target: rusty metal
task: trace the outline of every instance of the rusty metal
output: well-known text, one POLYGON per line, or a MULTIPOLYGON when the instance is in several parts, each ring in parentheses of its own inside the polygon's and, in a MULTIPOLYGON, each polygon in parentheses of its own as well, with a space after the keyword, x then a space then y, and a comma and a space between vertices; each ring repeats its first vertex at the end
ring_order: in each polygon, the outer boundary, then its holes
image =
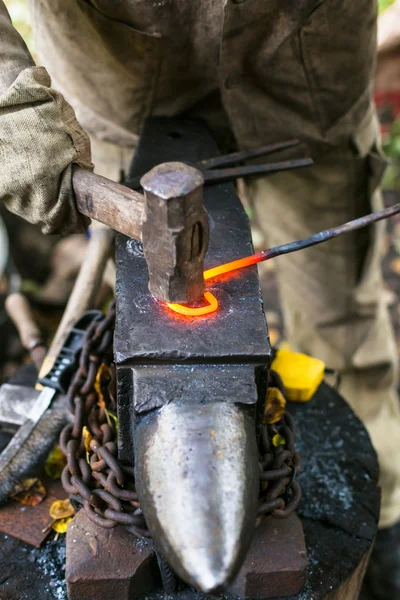
POLYGON ((259 438, 260 464, 260 504, 258 512, 259 516, 270 514, 277 518, 285 518, 292 514, 297 508, 301 499, 301 487, 295 480, 301 469, 301 462, 300 457, 295 448, 295 426, 290 415, 286 412, 280 421, 272 425, 261 425, 259 438), (281 436, 285 442, 283 445, 274 446, 273 439, 277 434, 281 436))
MULTIPOLYGON (((299 146, 301 143, 299 139, 294 139, 273 144, 265 145, 199 161, 191 165, 202 172, 204 179, 204 185, 226 182, 232 181, 240 177, 259 175, 265 174, 266 175, 281 171, 302 168, 313 164, 313 160, 309 157, 298 158, 289 160, 268 163, 256 165, 236 165, 238 163, 299 146), (232 168, 217 168, 223 166, 225 167, 232 166, 232 168)), ((141 180, 142 176, 137 176, 129 179, 129 187, 134 190, 138 190, 142 187, 141 180)))
POLYGON ((240 177, 246 177, 260 175, 267 175, 279 172, 284 171, 307 167, 313 165, 313 160, 307 156, 306 158, 294 159, 258 165, 249 165, 233 167, 224 169, 212 170, 203 172, 205 185, 232 181, 240 177))
POLYGON ((51 526, 52 520, 49 514, 49 510, 54 501, 65 499, 65 493, 59 481, 54 481, 43 477, 43 483, 46 490, 46 496, 43 501, 34 506, 24 505, 12 499, 5 505, 0 507, 0 531, 17 538, 28 544, 39 548, 46 539, 51 531, 51 526))

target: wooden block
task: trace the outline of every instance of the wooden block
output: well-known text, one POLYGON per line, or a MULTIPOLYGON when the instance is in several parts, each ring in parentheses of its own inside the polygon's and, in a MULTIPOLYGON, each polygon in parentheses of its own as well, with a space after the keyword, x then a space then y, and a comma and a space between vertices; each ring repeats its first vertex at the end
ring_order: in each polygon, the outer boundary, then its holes
POLYGON ((301 522, 297 515, 293 514, 286 519, 277 519, 270 517, 264 519, 256 529, 250 549, 239 574, 229 591, 243 599, 254 598, 259 600, 294 595, 301 591, 305 583, 307 570, 307 556, 303 530, 301 522))
POLYGON ((66 575, 68 596, 69 600, 109 600, 113 598, 120 600, 131 600, 136 597, 153 591, 161 586, 160 576, 155 553, 149 545, 137 538, 123 527, 118 526, 112 529, 101 528, 90 521, 82 509, 74 518, 67 530, 67 548, 66 575))

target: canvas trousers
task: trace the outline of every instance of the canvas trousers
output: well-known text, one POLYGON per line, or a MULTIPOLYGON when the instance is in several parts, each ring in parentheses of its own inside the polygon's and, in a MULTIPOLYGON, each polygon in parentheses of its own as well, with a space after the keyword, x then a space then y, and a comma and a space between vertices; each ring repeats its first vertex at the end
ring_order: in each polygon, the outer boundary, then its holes
MULTIPOLYGON (((380 527, 388 527, 400 519, 400 407, 397 389, 398 354, 384 293, 381 269, 382 241, 386 223, 380 223, 306 250, 275 259, 287 339, 293 349, 322 359, 326 365, 341 372, 340 392, 366 426, 379 459, 382 496, 380 527)), ((377 120, 372 107, 353 137, 353 144, 335 148, 312 166, 303 170, 287 172, 253 181, 250 187, 259 223, 266 237, 268 247, 303 238, 382 208, 382 197, 379 186, 384 169, 384 161, 380 150, 377 120)), ((263 300, 268 310, 268 297, 263 300)))

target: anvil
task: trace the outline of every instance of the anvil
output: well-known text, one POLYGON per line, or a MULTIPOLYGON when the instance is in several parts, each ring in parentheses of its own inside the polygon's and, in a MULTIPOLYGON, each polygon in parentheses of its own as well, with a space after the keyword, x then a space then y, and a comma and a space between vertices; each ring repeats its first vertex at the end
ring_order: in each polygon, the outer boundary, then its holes
MULTIPOLYGON (((192 318, 174 313, 162 302, 154 298, 148 290, 148 270, 141 243, 121 235, 117 238, 117 316, 114 347, 118 382, 119 459, 135 466, 136 487, 143 512, 156 547, 181 579, 200 590, 209 593, 226 588, 237 574, 246 554, 255 528, 259 490, 259 472, 257 438, 258 424, 262 411, 271 352, 258 275, 255 267, 213 280, 209 289, 218 298, 219 310, 207 316, 192 318)), ((216 144, 203 124, 191 121, 154 118, 147 121, 127 181, 165 161, 195 162, 218 154, 216 144)), ((208 212, 210 225, 210 240, 205 262, 206 268, 253 253, 249 221, 232 184, 219 184, 204 188, 204 204, 208 212)))

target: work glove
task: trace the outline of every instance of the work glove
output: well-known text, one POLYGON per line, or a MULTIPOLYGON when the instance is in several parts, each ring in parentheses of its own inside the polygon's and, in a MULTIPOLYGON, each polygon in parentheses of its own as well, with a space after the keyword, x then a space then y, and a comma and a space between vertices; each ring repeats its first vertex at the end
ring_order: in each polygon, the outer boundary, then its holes
POLYGON ((79 124, 72 108, 58 92, 51 87, 50 77, 44 67, 36 67, 23 41, 13 27, 3 2, 0 0, 0 199, 10 211, 39 226, 45 234, 63 234, 84 232, 90 221, 77 211, 72 185, 72 165, 76 164, 87 169, 92 169, 89 138, 79 124))

